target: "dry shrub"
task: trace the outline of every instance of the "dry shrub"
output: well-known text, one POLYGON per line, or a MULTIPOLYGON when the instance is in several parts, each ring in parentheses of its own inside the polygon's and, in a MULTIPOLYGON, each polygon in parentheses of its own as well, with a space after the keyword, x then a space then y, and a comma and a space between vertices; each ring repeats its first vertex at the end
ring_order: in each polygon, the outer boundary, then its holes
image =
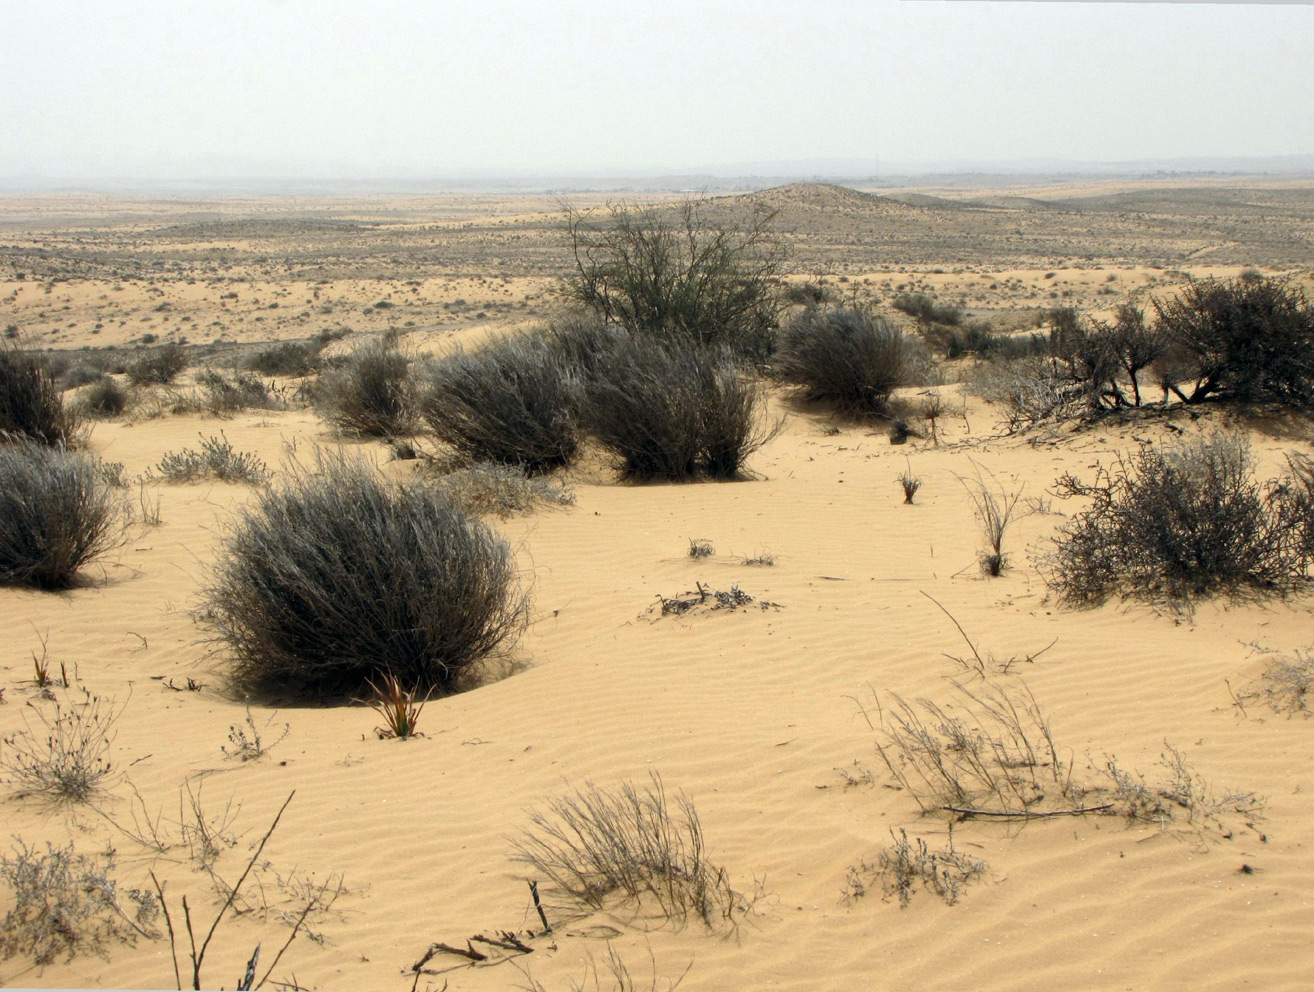
POLYGON ((892 843, 882 849, 874 865, 864 861, 849 868, 846 880, 846 895, 851 900, 866 895, 867 879, 880 878, 885 899, 896 895, 902 908, 907 908, 918 885, 932 892, 949 905, 956 904, 965 885, 981 877, 988 869, 987 863, 954 850, 951 829, 947 846, 933 851, 923 838, 915 837, 910 840, 905 829, 900 827, 897 834, 890 828, 892 843))
POLYGON ((533 474, 570 463, 578 449, 580 385, 569 363, 542 337, 498 338, 474 352, 459 352, 429 364, 424 373, 425 386, 419 410, 435 436, 472 461, 516 465, 533 474))
POLYGON ((885 415, 891 393, 896 387, 914 383, 922 360, 919 344, 863 309, 852 307, 829 308, 810 308, 797 314, 782 330, 773 369, 782 381, 804 388, 808 398, 829 401, 848 413, 859 415, 885 415))
POLYGON ((24 795, 37 795, 54 802, 85 802, 104 786, 104 782, 113 775, 115 767, 110 757, 116 723, 124 708, 115 706, 113 700, 94 695, 84 688, 68 689, 62 699, 54 697, 54 717, 47 717, 39 708, 35 708, 39 729, 28 723, 24 729, 4 738, 5 749, 0 761, 9 781, 24 795))
POLYGON ((318 369, 321 363, 321 351, 327 342, 321 338, 306 342, 282 342, 257 350, 246 356, 242 363, 243 367, 249 371, 271 376, 300 377, 308 375, 318 369))
POLYGON ((491 514, 504 518, 520 513, 529 513, 539 506, 568 506, 574 504, 576 497, 572 488, 541 476, 530 477, 517 467, 501 464, 483 463, 446 472, 432 480, 431 485, 467 513, 480 516, 491 514))
POLYGON ((411 434, 415 421, 415 411, 409 374, 409 360, 390 341, 380 338, 359 347, 343 361, 322 374, 312 394, 312 403, 317 413, 342 434, 373 437, 393 437, 411 434))
POLYGON ((0 440, 23 440, 44 445, 71 445, 76 439, 76 419, 63 405, 62 395, 49 362, 42 356, 8 343, 0 344, 0 440))
POLYGON ((546 876, 557 888, 577 902, 594 909, 601 909, 617 893, 638 909, 648 902, 655 903, 658 914, 678 924, 692 916, 715 930, 732 924, 741 899, 730 887, 726 870, 707 861, 701 826, 693 803, 681 793, 671 809, 660 777, 654 772, 649 785, 643 789, 628 781, 612 792, 589 784, 569 795, 548 800, 547 811, 530 813, 531 827, 516 840, 516 858, 546 876))
POLYGON ((511 549, 482 523, 471 519, 439 491, 418 483, 390 484, 365 465, 322 452, 312 467, 289 467, 284 488, 263 490, 242 514, 220 553, 215 580, 206 593, 205 620, 233 652, 232 680, 239 690, 263 695, 299 687, 315 694, 363 695, 371 680, 390 673, 410 689, 422 692, 452 688, 464 671, 520 632, 527 618, 527 598, 521 594, 511 549))
POLYGON ((1272 659, 1253 685, 1241 691, 1237 697, 1237 704, 1243 707, 1245 702, 1262 702, 1275 712, 1291 716, 1298 714, 1308 718, 1313 715, 1309 705, 1310 694, 1314 691, 1314 649, 1304 648, 1286 656, 1280 656, 1272 659))
POLYGON ((107 375, 102 375, 78 395, 78 408, 84 415, 99 419, 115 417, 123 413, 129 404, 129 393, 117 379, 107 375))
POLYGON ((1299 474, 1261 484, 1255 479, 1248 447, 1242 438, 1220 434, 1165 447, 1146 444, 1111 467, 1097 466, 1095 480, 1087 484, 1068 474, 1056 482, 1056 496, 1089 498, 1091 504, 1062 526, 1042 564, 1047 582, 1068 602, 1094 605, 1108 596, 1180 599, 1243 588, 1283 590, 1307 579, 1314 550, 1314 481, 1299 474))
POLYGON ((35 586, 48 589, 68 587, 80 569, 119 544, 124 522, 124 506, 99 477, 95 460, 56 448, 27 443, 0 448, 0 582, 35 586))
POLYGON ((775 435, 779 426, 766 423, 762 411, 764 397, 761 385, 739 374, 729 352, 686 346, 667 346, 630 336, 620 339, 600 358, 596 378, 587 385, 583 407, 586 430, 617 457, 622 475, 640 479, 691 479, 703 473, 715 479, 742 476, 746 459, 775 435))
POLYGON ((211 413, 222 414, 250 408, 270 410, 280 404, 267 384, 254 375, 244 372, 234 372, 227 375, 216 370, 206 369, 196 374, 195 380, 202 393, 201 405, 211 413))
POLYGON ((142 356, 128 365, 127 370, 128 381, 135 386, 170 384, 190 363, 187 351, 181 344, 171 343, 142 356))
POLYGON ((186 483, 205 479, 259 485, 268 480, 270 473, 262 459, 250 452, 238 452, 221 432, 220 437, 201 438, 200 450, 187 449, 177 452, 167 452, 154 468, 167 482, 186 483))
POLYGON ((7 960, 19 954, 31 955, 36 965, 51 965, 61 954, 69 961, 80 953, 106 954, 106 945, 112 942, 134 943, 138 936, 153 939, 159 936, 152 926, 160 911, 155 894, 138 890, 127 891, 128 907, 123 905, 114 876, 115 863, 113 849, 90 856, 77 853, 72 844, 59 849, 47 843, 44 854, 17 839, 13 857, 0 855, 0 880, 12 891, 13 905, 0 925, 0 957, 7 960))
POLYGON ((974 479, 958 478, 967 491, 988 546, 985 550, 978 552, 978 562, 983 574, 997 578, 1009 565, 1009 559, 1002 549, 1004 536, 1013 519, 1023 489, 1008 491, 991 472, 985 472, 973 462, 975 473, 974 479))

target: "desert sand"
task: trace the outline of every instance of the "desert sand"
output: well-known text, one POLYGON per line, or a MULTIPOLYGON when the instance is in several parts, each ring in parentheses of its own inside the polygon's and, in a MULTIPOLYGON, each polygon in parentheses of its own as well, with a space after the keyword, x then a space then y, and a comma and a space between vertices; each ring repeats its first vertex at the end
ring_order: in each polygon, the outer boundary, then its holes
MULTIPOLYGON (((534 605, 529 630, 476 688, 427 703, 417 739, 378 740, 366 706, 250 706, 250 718, 275 745, 259 760, 230 760, 222 751, 248 712, 224 687, 225 652, 194 619, 224 534, 253 491, 243 485, 149 483, 161 523, 133 523, 125 543, 68 593, 0 588, 0 736, 22 730, 42 701, 29 680, 35 651, 122 708, 112 752, 121 775, 91 809, 0 797, 5 837, 117 851, 120 886, 148 886, 150 870, 208 924, 222 903, 184 846, 153 856, 119 829, 143 806, 169 825, 189 787, 210 813, 234 812, 214 869, 231 883, 287 796, 296 793, 266 848, 246 913, 224 918, 203 964, 206 987, 234 987, 257 941, 267 963, 292 931, 281 914, 298 910, 296 879, 341 880, 342 894, 288 949, 265 987, 377 990, 595 987, 614 988, 604 966, 610 947, 628 964, 637 988, 726 989, 1308 989, 1314 981, 1310 879, 1314 866, 1314 722, 1235 701, 1272 660, 1314 643, 1310 597, 1199 601, 1192 610, 1117 601, 1085 611, 1059 605, 1035 562, 1070 507, 1047 492, 1063 472, 1082 474, 1149 439, 1232 426, 1247 432, 1264 475, 1278 472, 1288 451, 1311 452, 1309 424, 1277 426, 1220 411, 1004 436, 998 411, 962 390, 950 369, 938 439, 890 445, 883 426, 846 421, 773 390, 770 409, 786 426, 751 462, 748 482, 620 484, 599 455, 564 473, 577 503, 492 522, 512 545, 534 605), (1262 815, 1222 814, 1220 823, 1144 823, 1095 814, 1018 823, 924 815, 892 782, 875 749, 878 699, 953 701, 951 679, 981 685, 968 664, 974 650, 1029 686, 1078 778, 1095 780, 1107 757, 1152 776, 1168 742, 1211 784, 1263 796, 1262 815), (610 788, 654 774, 697 806, 711 858, 751 904, 731 934, 629 912, 583 912, 544 888, 552 935, 478 965, 438 952, 418 979, 408 971, 432 943, 540 928, 512 842, 546 800, 588 783, 610 788), (905 909, 870 874, 860 895, 849 870, 874 861, 898 828, 942 846, 952 844, 989 864, 953 905, 917 889, 905 909), (983 577, 969 484, 978 468, 1023 498, 1004 544, 1012 565, 1000 578, 983 577), (662 617, 659 604, 702 583, 777 605, 662 617), (924 481, 910 506, 895 478, 907 469, 924 481), (705 539, 716 553, 691 559, 690 540, 705 539)), ((417 355, 545 319, 566 262, 555 204, 531 197, 415 202, 196 202, 14 196, 0 203, 0 321, 57 350, 185 338, 215 362, 245 346, 350 326, 349 343, 396 326, 417 355)), ((1231 201, 1270 203, 1213 225, 1174 207, 1150 217, 1144 204, 1055 215, 1056 208, 926 206, 929 190, 867 204, 856 191, 798 188, 772 194, 794 246, 794 278, 886 303, 897 287, 922 288, 1026 328, 1041 307, 1110 308, 1134 289, 1163 290, 1191 275, 1233 275, 1246 267, 1302 275, 1314 261, 1301 230, 1314 189, 1257 185, 1196 213, 1225 214, 1231 201), (1008 242, 1025 222, 1035 237, 1008 242)), ((305 408, 210 417, 193 413, 97 422, 87 447, 135 478, 172 451, 219 432, 277 469, 293 450, 344 444, 399 476, 415 469, 376 444, 341 441, 305 408)), ((37 967, 17 957, 0 963, 8 987, 173 988, 167 938, 37 967)), ((1148 183, 1138 189, 1017 190, 1021 199, 1169 195, 1148 183)))

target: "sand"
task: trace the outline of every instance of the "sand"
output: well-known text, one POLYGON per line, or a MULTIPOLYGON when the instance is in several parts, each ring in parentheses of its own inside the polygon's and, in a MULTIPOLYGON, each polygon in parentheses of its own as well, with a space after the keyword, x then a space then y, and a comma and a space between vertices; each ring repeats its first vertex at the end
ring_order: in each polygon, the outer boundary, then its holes
MULTIPOLYGON (((749 482, 679 485, 619 484, 597 456, 568 473, 578 502, 493 523, 513 546, 534 607, 530 629, 480 688, 427 703, 418 739, 377 740, 378 717, 363 706, 250 706, 251 721, 276 745, 257 761, 224 756, 248 710, 223 689, 226 656, 194 618, 224 534, 253 491, 237 484, 149 485, 163 522, 130 527, 126 543, 64 594, 1 588, 0 733, 20 731, 42 701, 28 680, 35 651, 122 707, 112 750, 122 774, 96 806, 53 809, 10 795, 0 800, 7 836, 117 850, 122 887, 145 885, 153 868, 176 912, 183 894, 207 926, 221 902, 183 845, 155 857, 106 820, 132 826, 133 790, 168 831, 189 788, 215 816, 232 801, 234 845, 222 845, 214 869, 232 882, 283 802, 295 794, 267 846, 248 912, 224 919, 204 959, 205 986, 234 986, 258 941, 266 964, 291 933, 279 913, 299 907, 288 878, 341 879, 343 893, 285 953, 270 979, 313 989, 410 989, 409 967, 436 941, 463 948, 471 935, 540 928, 513 840, 548 799, 590 782, 607 789, 655 774, 697 806, 711 858, 752 901, 733 934, 670 924, 623 908, 584 914, 545 887, 553 935, 532 939, 533 953, 492 965, 436 954, 418 989, 570 988, 573 981, 609 989, 608 949, 623 957, 639 988, 726 989, 1306 989, 1314 980, 1308 881, 1314 844, 1314 723, 1234 701, 1274 657, 1311 644, 1311 598, 1200 602, 1193 611, 1115 602, 1089 611, 1062 607, 1049 592, 1035 560, 1072 507, 1048 495, 1056 479, 1166 434, 1162 423, 1120 422, 1018 438, 997 436, 998 413, 950 384, 940 441, 891 446, 882 430, 845 422, 772 393, 785 430, 753 458, 749 482), (995 681, 1029 686, 1080 778, 1094 781, 1107 756, 1152 776, 1168 742, 1210 783, 1264 796, 1263 818, 1225 813, 1222 825, 1152 824, 1094 815, 1013 824, 974 819, 952 825, 952 844, 989 864, 954 906, 919 888, 905 909, 868 876, 865 896, 848 885, 849 869, 875 860, 895 829, 944 845, 951 824, 894 787, 874 748, 876 700, 925 698, 947 704, 971 652, 954 620, 984 658, 1019 660, 995 681), (982 576, 975 559, 983 543, 968 491, 977 466, 1024 499, 1004 544, 1013 565, 998 579, 982 576), (700 584, 743 591, 779 606, 663 616, 653 606, 700 584), (914 505, 905 505, 896 477, 907 469, 924 479, 914 505), (689 558, 693 538, 715 546, 711 558, 689 558)), ((192 414, 96 425, 88 447, 135 477, 163 455, 217 432, 278 468, 291 448, 340 444, 308 410, 248 411, 223 420, 192 414)), ((7 986, 161 988, 174 986, 167 938, 35 968, 18 957, 0 964, 7 986)), ((1251 444, 1267 474, 1310 440, 1251 429, 1251 444)), ((506 321, 417 332, 417 348, 519 325, 506 321)), ((1188 434, 1206 433, 1224 420, 1218 413, 1175 421, 1188 434)), ((1044 270, 1012 268, 991 275, 1044 283, 1044 270)), ((384 462, 384 448, 352 443, 364 456, 384 462)), ((196 310, 216 313, 218 300, 197 299, 196 310)), ((277 282, 242 291, 270 297, 277 282)))

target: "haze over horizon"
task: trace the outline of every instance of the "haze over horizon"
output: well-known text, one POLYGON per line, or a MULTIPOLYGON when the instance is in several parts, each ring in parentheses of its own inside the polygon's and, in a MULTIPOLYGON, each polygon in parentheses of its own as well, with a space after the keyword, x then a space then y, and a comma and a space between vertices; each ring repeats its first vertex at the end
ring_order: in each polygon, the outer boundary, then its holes
POLYGON ((421 9, 396 1, 239 0, 197 11, 151 0, 106 5, 85 0, 58 0, 11 10, 0 47, 1 178, 40 185, 69 180, 289 177, 323 181, 488 176, 734 174, 748 166, 871 163, 878 170, 969 163, 1105 163, 1252 160, 1286 156, 1314 169, 1314 69, 1308 56, 1314 7, 1294 5, 880 2, 768 0, 750 9, 724 2, 637 2, 618 9, 602 0, 569 0, 560 4, 440 2, 421 9))

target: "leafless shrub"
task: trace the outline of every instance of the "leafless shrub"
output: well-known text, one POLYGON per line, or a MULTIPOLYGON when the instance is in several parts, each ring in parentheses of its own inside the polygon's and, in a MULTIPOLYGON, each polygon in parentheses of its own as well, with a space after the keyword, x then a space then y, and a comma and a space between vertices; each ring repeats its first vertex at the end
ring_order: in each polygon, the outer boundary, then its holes
POLYGON ((570 795, 549 799, 546 812, 530 812, 531 826, 517 838, 515 859, 529 865, 577 903, 599 910, 617 893, 638 909, 648 901, 655 902, 658 914, 678 924, 693 916, 714 930, 733 925, 742 899, 730 886, 726 870, 707 861, 700 822, 692 802, 681 793, 671 809, 660 777, 654 773, 647 788, 626 781, 616 790, 603 790, 590 783, 570 795))
POLYGON ((701 560, 715 555, 715 548, 709 540, 703 539, 690 539, 688 553, 688 557, 695 560, 701 560))
POLYGON ((1263 703, 1275 712, 1290 716, 1298 714, 1307 718, 1313 715, 1309 703, 1310 694, 1314 691, 1314 649, 1306 648, 1297 650, 1290 655, 1272 659, 1253 685, 1238 694, 1238 705, 1252 701, 1263 703))
POLYGON ((922 485, 922 478, 912 475, 910 467, 899 475, 896 479, 900 484, 903 491, 905 504, 913 504, 915 495, 922 485))
POLYGON ((245 726, 238 724, 231 725, 228 737, 231 746, 221 746, 221 750, 227 758, 243 761, 257 760, 268 753, 290 734, 290 724, 285 723, 280 735, 272 741, 262 734, 262 729, 267 732, 273 725, 276 713, 271 714, 263 728, 257 727, 249 706, 245 710, 245 726))
POLYGON ((246 372, 235 372, 227 375, 217 370, 206 369, 196 374, 195 380, 202 393, 201 404, 204 409, 213 414, 229 413, 244 409, 271 409, 279 406, 280 402, 268 385, 256 376, 246 372))
POLYGON ((109 942, 134 943, 139 936, 151 940, 159 936, 152 925, 158 917, 160 908, 154 893, 128 889, 126 909, 114 877, 115 862, 113 849, 93 855, 78 854, 72 844, 58 849, 47 842, 44 854, 17 838, 13 857, 0 855, 0 879, 11 892, 13 905, 0 925, 0 957, 6 960, 20 954, 31 955, 36 965, 52 964, 62 954, 69 961, 80 953, 106 954, 109 942))
POLYGON ((0 755, 0 768, 23 795, 37 795, 56 802, 85 802, 104 786, 116 767, 110 755, 115 734, 115 725, 124 710, 111 699, 96 695, 81 686, 65 691, 63 698, 55 697, 53 701, 54 715, 48 718, 39 707, 33 707, 40 727, 31 726, 24 711, 25 728, 4 738, 5 749, 0 755))
POLYGON ((388 438, 411 434, 415 423, 415 407, 407 357, 396 349, 394 342, 377 339, 359 347, 341 363, 323 373, 313 392, 312 401, 316 412, 332 426, 344 434, 388 438))
POLYGON ((992 473, 985 472, 973 462, 975 477, 971 479, 959 477, 971 500, 975 514, 982 528, 988 547, 977 555, 981 570, 986 575, 998 577, 1008 565, 1008 557, 1002 551, 1003 538, 1011 522, 1023 489, 1009 492, 992 473))
MULTIPOLYGON (((571 978, 569 987, 572 992, 642 992, 646 988, 647 992, 672 992, 679 987, 692 968, 692 960, 678 979, 662 979, 658 976, 656 963, 649 948, 650 962, 650 977, 646 986, 639 985, 627 964, 613 945, 608 942, 606 958, 603 963, 604 971, 600 971, 597 961, 590 955, 586 964, 583 977, 577 980, 571 978)), ((527 984, 518 986, 526 992, 547 992, 546 987, 532 978, 527 969, 523 970, 527 984)))
POLYGON ((130 383, 135 386, 170 384, 191 363, 186 350, 181 344, 169 344, 153 350, 131 363, 127 368, 127 377, 130 383))
POLYGON ((43 356, 8 343, 0 343, 0 442, 7 440, 24 440, 31 444, 69 446, 76 442, 77 427, 75 415, 64 407, 61 390, 48 360, 43 356))
POLYGON ((875 866, 865 861, 849 868, 846 879, 846 896, 850 899, 860 898, 866 894, 868 880, 879 877, 885 899, 896 895, 902 908, 906 908, 919 884, 951 906, 957 902, 964 886, 982 876, 989 868, 985 861, 970 857, 954 849, 952 830, 946 847, 933 851, 922 837, 910 838, 902 826, 897 833, 890 828, 892 842, 880 851, 875 866))
POLYGON ((1030 357, 1005 361, 977 363, 965 378, 966 388, 1003 409, 1005 418, 1002 426, 1010 433, 1017 433, 1048 421, 1065 419, 1083 414, 1088 408, 1082 387, 1072 382, 1070 376, 1049 357, 1030 357))
POLYGON ((1186 824, 1201 830, 1211 825, 1226 834, 1230 831, 1222 817, 1232 814, 1251 820, 1263 817, 1264 799, 1255 793, 1226 789, 1218 790, 1188 764, 1178 748, 1165 741, 1158 765, 1163 771, 1156 781, 1148 781, 1141 773, 1121 768, 1115 757, 1105 757, 1102 771, 1111 783, 1110 797, 1118 813, 1130 819, 1157 823, 1162 826, 1183 816, 1186 824))

